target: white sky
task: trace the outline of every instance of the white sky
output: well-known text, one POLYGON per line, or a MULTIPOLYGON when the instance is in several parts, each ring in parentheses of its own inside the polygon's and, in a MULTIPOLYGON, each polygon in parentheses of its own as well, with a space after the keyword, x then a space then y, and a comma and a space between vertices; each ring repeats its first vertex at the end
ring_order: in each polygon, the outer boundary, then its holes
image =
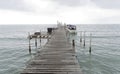
POLYGON ((118 0, 0 0, 0 24, 56 24, 56 22, 57 20, 68 23, 79 24, 120 24, 120 1, 118 0))

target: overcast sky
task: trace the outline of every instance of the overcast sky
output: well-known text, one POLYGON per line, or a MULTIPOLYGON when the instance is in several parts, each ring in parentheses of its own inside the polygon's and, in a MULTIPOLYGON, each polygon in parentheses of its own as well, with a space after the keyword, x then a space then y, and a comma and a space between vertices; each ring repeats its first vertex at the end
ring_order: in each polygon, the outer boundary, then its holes
POLYGON ((120 0, 0 0, 0 24, 56 24, 56 22, 57 20, 68 23, 79 24, 120 24, 120 0))

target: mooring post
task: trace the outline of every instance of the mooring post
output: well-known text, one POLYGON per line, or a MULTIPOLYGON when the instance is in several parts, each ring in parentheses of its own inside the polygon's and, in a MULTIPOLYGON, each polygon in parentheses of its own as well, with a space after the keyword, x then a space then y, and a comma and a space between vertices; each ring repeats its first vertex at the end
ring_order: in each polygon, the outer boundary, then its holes
POLYGON ((69 33, 66 31, 67 42, 68 40, 69 42, 69 35, 68 37, 69 33))
POLYGON ((30 32, 28 32, 28 36, 29 42, 29 53, 31 53, 31 44, 30 40, 31 40, 30 32))
POLYGON ((40 41, 40 48, 41 46, 41 29, 40 32, 40 37, 39 35, 40 41))
POLYGON ((67 40, 70 40, 68 38, 68 34, 67 30, 65 31, 66 33, 67 40))
POLYGON ((82 30, 80 33, 80 41, 82 44, 82 30))
POLYGON ((69 41, 69 34, 66 30, 66 36, 69 41))
POLYGON ((35 36, 35 46, 37 49, 37 36, 35 36))
POLYGON ((67 38, 67 31, 65 31, 66 35, 67 38))
POLYGON ((92 34, 90 32, 90 44, 89 49, 89 53, 91 53, 91 46, 92 38, 92 34))
POLYGON ((49 34, 47 34, 47 41, 49 41, 49 34))
POLYGON ((85 30, 84 32, 84 42, 83 46, 85 47, 85 38, 86 40, 85 35, 85 30))
POLYGON ((72 44, 74 48, 75 46, 75 40, 72 40, 72 44))
POLYGON ((70 40, 70 32, 68 32, 68 40, 70 40))
POLYGON ((53 34, 55 34, 55 28, 53 28, 53 34))

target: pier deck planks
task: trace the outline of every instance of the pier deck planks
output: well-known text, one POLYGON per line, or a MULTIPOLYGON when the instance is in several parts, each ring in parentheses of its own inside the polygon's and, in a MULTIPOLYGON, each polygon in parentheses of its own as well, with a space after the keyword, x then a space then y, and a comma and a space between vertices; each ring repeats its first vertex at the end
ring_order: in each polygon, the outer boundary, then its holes
POLYGON ((65 31, 63 27, 59 28, 59 29, 55 31, 55 33, 52 37, 50 41, 45 45, 41 51, 37 52, 34 58, 29 61, 27 66, 26 67, 21 73, 22 74, 82 74, 78 61, 76 58, 75 53, 75 51, 71 44, 67 41, 66 35, 65 31))

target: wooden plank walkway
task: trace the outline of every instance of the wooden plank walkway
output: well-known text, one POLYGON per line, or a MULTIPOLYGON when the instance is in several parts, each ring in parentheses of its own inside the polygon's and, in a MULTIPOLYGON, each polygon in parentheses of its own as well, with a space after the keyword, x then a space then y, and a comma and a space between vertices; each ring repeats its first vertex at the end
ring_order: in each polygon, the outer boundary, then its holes
POLYGON ((27 66, 23 71, 23 72, 20 73, 23 74, 82 74, 78 61, 76 58, 75 53, 75 51, 71 44, 67 41, 66 35, 65 31, 63 27, 59 28, 59 29, 55 31, 55 33, 52 37, 50 41, 44 46, 42 50, 38 52, 34 58, 30 60, 27 66))

